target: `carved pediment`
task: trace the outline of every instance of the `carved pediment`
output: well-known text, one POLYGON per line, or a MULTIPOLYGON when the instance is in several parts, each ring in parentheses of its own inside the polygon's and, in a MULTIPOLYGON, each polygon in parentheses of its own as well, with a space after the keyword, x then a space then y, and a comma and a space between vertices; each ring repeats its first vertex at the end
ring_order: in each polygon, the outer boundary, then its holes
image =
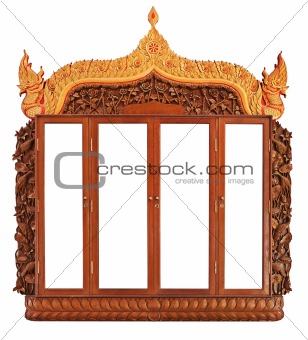
MULTIPOLYGON (((196 61, 181 57, 172 51, 167 42, 157 30, 158 15, 153 7, 148 16, 151 28, 146 36, 140 42, 137 48, 127 56, 111 60, 88 60, 80 61, 63 66, 44 82, 42 68, 37 75, 31 68, 29 57, 25 51, 20 64, 19 74, 21 94, 26 94, 22 104, 22 109, 25 115, 32 119, 38 114, 62 114, 66 109, 68 95, 83 85, 95 84, 104 87, 115 85, 128 87, 133 83, 139 83, 149 75, 155 74, 166 82, 169 82, 170 86, 175 82, 187 88, 211 88, 215 86, 220 86, 234 92, 240 103, 239 107, 243 107, 243 114, 255 115, 262 114, 271 114, 275 120, 283 114, 284 108, 280 95, 285 95, 287 76, 285 63, 280 53, 278 57, 278 63, 272 73, 268 75, 264 69, 263 74, 263 82, 258 81, 251 73, 241 66, 221 61, 196 61)), ((207 110, 203 110, 201 114, 207 114, 207 110)))

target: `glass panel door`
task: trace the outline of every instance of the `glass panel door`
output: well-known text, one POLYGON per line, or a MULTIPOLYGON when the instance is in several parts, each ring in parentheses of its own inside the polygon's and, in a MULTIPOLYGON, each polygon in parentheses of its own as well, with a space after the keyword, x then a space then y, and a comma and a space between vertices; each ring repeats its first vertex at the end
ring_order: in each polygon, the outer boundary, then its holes
POLYGON ((249 119, 246 124, 226 121, 224 140, 225 148, 224 152, 225 156, 224 163, 220 165, 220 174, 224 179, 225 197, 219 197, 219 211, 223 205, 225 214, 224 221, 224 289, 251 290, 260 291, 263 287, 264 264, 266 260, 264 258, 265 254, 263 246, 264 240, 264 195, 268 195, 267 186, 264 181, 264 170, 268 161, 269 149, 266 149, 266 165, 264 162, 264 124, 249 124, 249 119))
POLYGON ((209 157, 209 124, 161 124, 161 162, 159 170, 161 187, 160 208, 161 215, 160 220, 161 258, 160 262, 161 274, 161 288, 205 289, 209 287, 209 177, 208 173, 209 157))
POLYGON ((42 265, 40 275, 45 279, 39 289, 40 294, 55 289, 79 293, 81 289, 86 293, 121 294, 136 293, 173 294, 177 290, 186 294, 194 294, 193 290, 199 290, 199 294, 263 294, 269 287, 270 214, 268 208, 270 201, 270 152, 268 148, 271 132, 269 118, 250 118, 212 117, 202 121, 193 117, 177 119, 171 117, 135 118, 101 118, 59 117, 51 123, 48 117, 38 119, 38 135, 42 141, 43 153, 38 152, 38 169, 36 174, 42 197, 39 204, 38 255, 42 265), (153 172, 152 165, 157 166, 158 173, 153 172))
POLYGON ((147 268, 147 191, 147 124, 123 124, 113 123, 111 124, 99 124, 98 134, 99 142, 98 152, 105 158, 105 165, 100 167, 100 174, 105 176, 105 183, 99 190, 99 288, 112 289, 122 289, 147 288, 148 283, 147 268))
POLYGON ((62 288, 83 288, 83 211, 82 188, 83 181, 82 164, 82 124, 64 124, 46 123, 44 139, 45 146, 44 155, 44 173, 45 193, 44 197, 45 205, 45 289, 62 288))

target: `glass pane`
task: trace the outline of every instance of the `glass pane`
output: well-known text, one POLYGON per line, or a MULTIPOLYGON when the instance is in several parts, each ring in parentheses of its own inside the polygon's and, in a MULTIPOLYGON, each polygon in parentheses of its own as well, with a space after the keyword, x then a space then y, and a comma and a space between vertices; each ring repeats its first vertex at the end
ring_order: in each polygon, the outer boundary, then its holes
POLYGON ((99 124, 99 152, 105 157, 105 166, 100 168, 100 174, 106 174, 106 182, 99 190, 99 288, 147 288, 147 282, 147 166, 147 124, 99 124))
POLYGON ((83 288, 83 225, 82 190, 65 188, 60 185, 82 185, 82 156, 67 155, 62 158, 60 154, 64 152, 76 152, 80 153, 82 150, 82 124, 45 124, 45 272, 46 288, 83 288), (55 181, 55 169, 61 183, 55 181), (59 161, 55 165, 55 160, 57 156, 59 161))
POLYGON ((207 168, 209 164, 209 128, 207 124, 161 124, 161 131, 161 211, 161 288, 208 288, 209 254, 209 178, 207 172, 207 168))
POLYGON ((226 146, 225 167, 220 171, 226 174, 225 185, 225 288, 262 288, 262 216, 263 212, 262 208, 263 192, 262 188, 263 178, 263 162, 262 158, 263 142, 262 124, 230 124, 226 126, 226 146))

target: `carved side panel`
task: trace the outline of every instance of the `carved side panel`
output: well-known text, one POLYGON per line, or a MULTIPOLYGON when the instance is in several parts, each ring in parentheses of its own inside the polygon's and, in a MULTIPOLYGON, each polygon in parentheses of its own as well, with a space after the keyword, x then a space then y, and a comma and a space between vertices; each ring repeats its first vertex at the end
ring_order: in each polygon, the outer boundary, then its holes
MULTIPOLYGON (((35 170, 34 157, 35 121, 31 121, 16 133, 17 138, 16 151, 12 158, 17 161, 15 167, 17 172, 16 179, 16 214, 17 225, 15 237, 18 244, 16 254, 17 278, 15 290, 22 294, 30 295, 34 293, 35 283, 35 180, 34 176, 35 170)), ((273 122, 273 161, 272 165, 273 169, 272 182, 272 293, 276 295, 285 294, 291 291, 290 282, 291 257, 289 245, 292 238, 290 231, 291 209, 291 183, 290 172, 292 168, 291 161, 292 156, 290 143, 291 133, 286 129, 282 128, 278 122, 273 122)))
POLYGON ((75 87, 69 92, 63 108, 60 114, 119 114, 123 113, 123 107, 130 104, 142 104, 151 101, 155 101, 166 104, 176 104, 184 107, 185 114, 190 115, 243 115, 245 114, 241 101, 237 92, 230 87, 221 85, 187 84, 172 82, 160 77, 153 73, 148 76, 138 81, 121 84, 103 84, 99 83, 89 84, 82 84, 75 87))
POLYGON ((290 280, 291 258, 289 245, 292 239, 292 235, 290 232, 291 208, 291 183, 290 172, 292 168, 291 162, 292 156, 291 148, 290 144, 291 134, 287 129, 282 128, 278 121, 273 122, 272 157, 272 169, 273 173, 272 178, 272 294, 285 294, 291 291, 290 280))
POLYGON ((283 310, 283 297, 259 298, 181 298, 174 297, 154 298, 132 297, 115 297, 111 298, 93 297, 76 297, 48 298, 26 297, 26 319, 36 321, 119 321, 232 321, 276 321, 282 319, 284 315, 283 310))
POLYGON ((20 293, 30 295, 34 293, 35 279, 35 169, 35 156, 34 152, 35 142, 35 121, 30 121, 16 133, 17 139, 16 150, 12 160, 16 160, 15 169, 17 170, 15 191, 16 195, 16 201, 15 214, 18 225, 16 229, 15 239, 18 243, 18 247, 15 254, 17 271, 17 278, 15 290, 20 293))

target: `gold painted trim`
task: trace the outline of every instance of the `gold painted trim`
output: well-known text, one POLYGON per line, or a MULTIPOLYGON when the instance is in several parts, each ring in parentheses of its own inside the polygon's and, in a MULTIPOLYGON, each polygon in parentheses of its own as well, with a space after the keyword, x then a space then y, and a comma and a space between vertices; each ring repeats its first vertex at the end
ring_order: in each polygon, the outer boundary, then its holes
POLYGON ((57 71, 45 82, 43 78, 44 73, 42 66, 38 74, 33 71, 29 62, 29 57, 25 51, 19 67, 20 95, 26 94, 22 104, 22 110, 26 116, 33 119, 36 114, 60 114, 69 90, 78 84, 100 83, 111 83, 116 84, 138 80, 153 71, 168 79, 184 83, 199 84, 221 84, 229 86, 238 92, 242 100, 246 113, 254 115, 263 114, 272 115, 275 120, 284 113, 284 107, 280 95, 285 96, 287 77, 286 65, 280 53, 278 57, 278 63, 269 75, 264 68, 262 82, 258 81, 249 71, 238 65, 220 61, 196 61, 181 57, 172 51, 167 42, 157 30, 155 26, 158 21, 158 15, 153 6, 148 16, 151 27, 148 33, 139 43, 136 49, 126 57, 119 58, 112 60, 85 60, 65 65, 57 71))
POLYGON ((247 114, 252 114, 251 110, 246 93, 242 87, 229 80, 219 79, 203 78, 205 79, 187 78, 182 78, 178 76, 174 76, 167 73, 159 69, 155 66, 152 67, 141 74, 133 76, 124 78, 85 78, 77 80, 66 85, 59 96, 56 108, 54 114, 59 114, 62 110, 65 100, 69 91, 73 89, 77 86, 81 84, 89 84, 93 83, 98 84, 109 84, 111 83, 116 84, 127 83, 135 81, 141 79, 145 77, 153 71, 159 75, 163 77, 172 81, 176 81, 181 83, 194 84, 218 84, 230 86, 232 88, 238 93, 240 97, 247 114))

